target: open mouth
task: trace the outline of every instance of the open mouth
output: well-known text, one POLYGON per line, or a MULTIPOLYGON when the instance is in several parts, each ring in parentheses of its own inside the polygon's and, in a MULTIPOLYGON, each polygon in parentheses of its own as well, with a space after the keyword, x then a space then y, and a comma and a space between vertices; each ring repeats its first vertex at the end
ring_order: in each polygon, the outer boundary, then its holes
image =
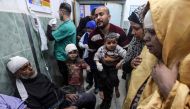
POLYGON ((151 51, 153 47, 152 45, 146 45, 149 50, 151 51))
POLYGON ((98 27, 99 26, 102 26, 104 24, 102 23, 104 22, 101 21, 97 22, 98 27))

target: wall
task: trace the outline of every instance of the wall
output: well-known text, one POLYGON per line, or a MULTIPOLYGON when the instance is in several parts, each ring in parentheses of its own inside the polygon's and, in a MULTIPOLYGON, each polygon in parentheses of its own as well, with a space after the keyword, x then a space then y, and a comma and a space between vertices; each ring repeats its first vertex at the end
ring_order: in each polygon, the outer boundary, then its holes
MULTIPOLYGON (((102 0, 95 1, 95 0, 92 1, 78 0, 77 4, 78 2, 79 4, 77 5, 76 6, 78 10, 77 11, 76 9, 77 13, 80 13, 80 11, 79 9, 81 8, 79 7, 81 2, 82 7, 83 5, 85 10, 83 13, 84 13, 84 16, 90 15, 91 6, 94 5, 94 7, 97 6, 104 5, 109 8, 110 13, 111 17, 110 23, 112 23, 118 26, 122 26, 123 19, 124 3, 123 1, 119 1, 109 0, 106 1, 102 0)), ((77 14, 76 19, 75 19, 77 23, 76 22, 77 26, 80 19, 80 15, 81 14, 77 14)))
POLYGON ((123 24, 123 28, 128 29, 129 25, 128 18, 132 11, 138 7, 139 6, 147 3, 147 0, 126 0, 124 11, 123 22, 124 20, 123 24))
MULTIPOLYGON (((28 14, 28 10, 26 0, 1 0, 0 3, 0 11, 7 12, 23 13, 24 13, 28 14)), ((51 7, 52 13, 48 14, 46 13, 36 12, 37 16, 46 17, 54 17, 59 18, 58 13, 59 6, 62 1, 64 1, 70 4, 73 4, 71 3, 75 0, 51 0, 51 7)), ((73 20, 73 17, 71 13, 71 17, 73 20)))
POLYGON ((133 6, 139 6, 147 3, 147 0, 126 0, 124 11, 124 20, 128 20, 129 13, 130 11, 130 7, 133 6))
MULTIPOLYGON (((12 75, 7 71, 6 66, 7 63, 10 57, 18 55, 23 56, 29 59, 31 63, 35 70, 48 76, 51 81, 55 82, 60 85, 61 83, 61 78, 62 78, 58 70, 57 64, 53 55, 53 46, 54 42, 48 42, 48 46, 49 48, 47 51, 41 52, 40 47, 40 42, 39 33, 35 32, 32 26, 31 19, 29 15, 27 7, 26 2, 25 0, 1 0, 0 3, 0 31, 1 35, 0 40, 0 84, 0 93, 11 95, 13 95, 14 91, 13 80, 12 75)), ((36 12, 36 15, 39 16, 43 29, 46 31, 46 27, 51 17, 56 16, 61 0, 52 0, 52 12, 51 14, 36 12)), ((68 0, 70 4, 73 1, 69 0, 68 0)))

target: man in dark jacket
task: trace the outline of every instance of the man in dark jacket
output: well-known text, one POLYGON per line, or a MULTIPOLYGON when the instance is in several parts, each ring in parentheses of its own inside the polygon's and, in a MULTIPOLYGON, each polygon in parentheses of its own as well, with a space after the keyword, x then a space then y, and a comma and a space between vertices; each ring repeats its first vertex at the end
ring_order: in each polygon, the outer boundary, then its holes
MULTIPOLYGON (((111 16, 108 8, 104 6, 100 6, 102 7, 98 7, 95 12, 95 19, 97 27, 89 36, 89 40, 88 45, 89 43, 89 48, 92 49, 89 53, 89 59, 92 60, 93 60, 95 52, 97 51, 99 47, 103 45, 104 43, 105 36, 106 36, 111 33, 116 35, 118 38, 118 45, 119 45, 124 48, 126 47, 131 40, 131 37, 127 37, 125 32, 119 27, 115 25, 110 23, 111 16)), ((106 81, 101 73, 101 72, 98 71, 94 62, 92 61, 91 60, 91 65, 94 65, 95 67, 91 69, 91 72, 94 72, 98 82, 98 86, 100 91, 99 93, 102 98, 104 98, 102 104, 100 105, 100 109, 109 109, 111 105, 111 100, 113 93, 113 88, 111 87, 112 85, 107 82, 104 81, 106 81)))

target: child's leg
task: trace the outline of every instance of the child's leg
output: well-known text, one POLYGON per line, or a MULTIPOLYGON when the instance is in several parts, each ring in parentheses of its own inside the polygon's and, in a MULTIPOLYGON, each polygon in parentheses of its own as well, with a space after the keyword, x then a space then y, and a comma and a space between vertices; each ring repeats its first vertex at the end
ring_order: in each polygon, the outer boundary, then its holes
POLYGON ((116 98, 119 98, 120 96, 120 94, 118 86, 114 88, 116 89, 115 90, 116 98))
POLYGON ((111 76, 113 84, 115 88, 115 93, 117 98, 120 97, 119 86, 119 79, 117 75, 118 70, 116 69, 112 69, 111 76))

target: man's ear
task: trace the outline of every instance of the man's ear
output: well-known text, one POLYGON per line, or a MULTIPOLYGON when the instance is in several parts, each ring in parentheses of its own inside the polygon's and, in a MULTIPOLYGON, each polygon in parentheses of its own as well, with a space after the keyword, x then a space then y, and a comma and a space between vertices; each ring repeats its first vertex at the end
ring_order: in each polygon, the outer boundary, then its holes
POLYGON ((109 22, 111 18, 111 17, 110 13, 108 16, 109 22))

